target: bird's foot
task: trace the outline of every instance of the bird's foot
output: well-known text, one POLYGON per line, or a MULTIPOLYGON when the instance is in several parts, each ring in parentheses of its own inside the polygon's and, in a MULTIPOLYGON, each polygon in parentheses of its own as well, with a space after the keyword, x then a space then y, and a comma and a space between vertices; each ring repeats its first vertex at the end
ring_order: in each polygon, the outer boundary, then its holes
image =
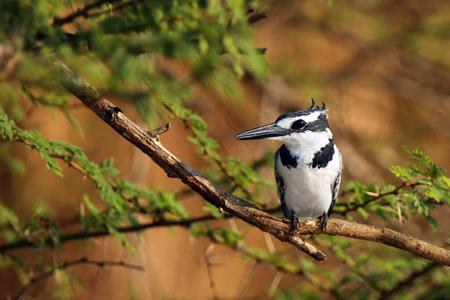
POLYGON ((326 229, 328 220, 328 216, 327 212, 324 212, 321 217, 321 228, 322 234, 326 229))
POLYGON ((298 220, 298 219, 295 212, 292 210, 291 209, 291 214, 290 219, 292 226, 291 230, 293 231, 297 230, 298 220))

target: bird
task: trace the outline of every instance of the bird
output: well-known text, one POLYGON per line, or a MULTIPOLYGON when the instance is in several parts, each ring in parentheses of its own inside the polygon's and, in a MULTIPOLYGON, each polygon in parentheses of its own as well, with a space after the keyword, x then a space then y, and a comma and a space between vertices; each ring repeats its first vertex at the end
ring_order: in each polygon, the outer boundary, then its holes
POLYGON ((321 107, 315 105, 314 99, 311 99, 312 103, 308 109, 284 114, 278 117, 274 123, 255 128, 235 135, 236 140, 273 139, 284 143, 275 153, 275 166, 274 170, 278 194, 284 216, 290 220, 294 231, 298 227, 298 217, 320 217, 322 233, 326 230, 328 218, 332 213, 340 185, 343 166, 342 155, 333 140, 333 136, 328 123, 327 111, 323 102, 321 107))

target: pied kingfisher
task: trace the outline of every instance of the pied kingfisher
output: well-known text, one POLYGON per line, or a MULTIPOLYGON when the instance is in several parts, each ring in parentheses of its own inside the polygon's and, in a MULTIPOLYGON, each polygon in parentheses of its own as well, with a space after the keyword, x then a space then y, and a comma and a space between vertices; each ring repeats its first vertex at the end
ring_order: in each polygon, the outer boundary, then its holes
POLYGON ((268 138, 281 141, 284 143, 277 151, 275 155, 275 172, 278 194, 285 217, 291 220, 293 229, 297 228, 298 217, 322 217, 321 224, 322 232, 326 229, 328 218, 332 212, 339 189, 343 165, 341 154, 333 142, 332 133, 329 128, 326 111, 324 102, 321 107, 315 106, 313 98, 311 108, 305 110, 283 114, 273 123, 243 132, 234 136, 238 140, 251 140, 268 138))

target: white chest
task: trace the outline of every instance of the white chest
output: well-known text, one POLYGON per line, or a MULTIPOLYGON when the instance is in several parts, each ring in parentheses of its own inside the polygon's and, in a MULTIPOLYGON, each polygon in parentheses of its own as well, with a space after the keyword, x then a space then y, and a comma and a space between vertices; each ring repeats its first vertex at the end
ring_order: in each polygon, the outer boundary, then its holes
POLYGON ((336 178, 341 171, 341 156, 337 147, 333 145, 334 151, 332 158, 328 163, 326 167, 320 168, 311 166, 312 156, 307 153, 303 155, 300 153, 297 159, 297 166, 289 168, 282 163, 280 155, 277 156, 276 167, 278 174, 283 179, 284 185, 284 196, 283 200, 288 210, 296 213, 297 217, 321 217, 323 213, 328 211, 333 199, 333 189, 336 178))

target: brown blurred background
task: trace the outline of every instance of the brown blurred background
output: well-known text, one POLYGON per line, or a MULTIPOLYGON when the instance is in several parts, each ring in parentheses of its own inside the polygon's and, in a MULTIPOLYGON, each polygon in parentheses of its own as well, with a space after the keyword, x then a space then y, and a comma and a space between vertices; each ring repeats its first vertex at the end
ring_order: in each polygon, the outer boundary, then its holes
MULTIPOLYGON (((407 165, 409 157, 401 146, 419 147, 443 168, 450 169, 450 6, 450 1, 371 1, 337 1, 332 6, 323 1, 272 1, 267 19, 253 25, 258 47, 267 48, 266 56, 270 66, 270 76, 265 84, 257 84, 250 78, 244 79, 242 96, 239 100, 225 101, 212 92, 199 88, 192 106, 208 122, 210 134, 220 142, 222 154, 233 156, 250 163, 269 150, 275 151, 280 144, 270 141, 238 142, 232 137, 237 133, 275 120, 280 114, 307 108, 312 97, 318 102, 325 102, 329 111, 330 125, 343 156, 345 167, 342 186, 350 180, 398 184, 398 180, 389 172, 390 165, 407 165)), ((244 261, 241 255, 222 246, 210 245, 206 240, 193 241, 185 229, 151 229, 140 235, 127 235, 136 248, 136 255, 125 251, 114 238, 92 239, 83 245, 78 242, 67 243, 57 255, 59 261, 87 256, 91 259, 117 261, 123 259, 127 262, 144 266, 144 272, 109 266, 100 272, 97 267, 82 265, 69 269, 81 283, 75 284, 74 299, 210 299, 215 295, 222 299, 271 298, 275 288, 308 284, 300 278, 284 275, 278 285, 275 271, 263 265, 244 261)), ((121 177, 146 186, 181 191, 184 187, 178 180, 170 179, 148 158, 119 136, 85 107, 73 111, 86 136, 81 139, 63 116, 57 114, 57 121, 44 109, 33 110, 27 124, 29 130, 38 122, 45 137, 69 142, 84 148, 89 158, 97 162, 113 156, 121 177)), ((47 170, 37 152, 13 144, 14 155, 23 159, 27 167, 26 176, 11 173, 3 166, 0 171, 2 200, 25 220, 31 216, 34 203, 42 200, 49 204, 61 220, 70 220, 78 212, 83 193, 96 199, 95 186, 75 171, 64 166, 64 180, 47 170)), ((199 171, 207 165, 185 138, 190 133, 167 115, 161 123, 172 122, 172 129, 161 137, 163 145, 186 163, 199 171)), ((388 221, 387 226, 431 242, 442 243, 448 235, 448 207, 431 214, 442 222, 442 232, 434 235, 421 217, 412 218, 405 226, 394 220, 388 221)), ((253 246, 283 248, 294 257, 310 259, 287 246, 238 221, 229 221, 246 233, 245 241, 253 246)), ((0 274, 0 289, 13 294, 21 288, 13 273, 0 274)), ((180 200, 196 215, 201 215, 204 202, 200 197, 193 195, 180 200)), ((344 272, 337 262, 331 258, 320 265, 332 272, 344 272)), ((112 98, 131 119, 139 120, 133 108, 112 98)), ((16 252, 31 266, 36 262, 32 251, 21 250, 16 252)), ((52 278, 35 288, 36 295, 56 284, 52 278)), ((383 252, 384 246, 362 243, 351 251, 379 248, 383 252)), ((276 201, 277 197, 273 192, 267 194, 267 201, 276 201)), ((264 170, 267 181, 272 179, 272 170, 264 170)), ((43 253, 44 259, 51 260, 50 253, 43 253)))

